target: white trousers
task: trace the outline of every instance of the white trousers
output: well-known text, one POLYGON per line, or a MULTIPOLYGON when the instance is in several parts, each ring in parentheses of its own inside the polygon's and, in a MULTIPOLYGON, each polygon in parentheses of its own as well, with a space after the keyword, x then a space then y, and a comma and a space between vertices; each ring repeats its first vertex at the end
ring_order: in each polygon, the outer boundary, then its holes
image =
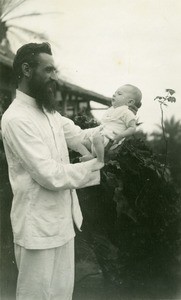
POLYGON ((39 250, 32 250, 26 249, 20 246, 15 244, 15 254, 17 266, 19 271, 17 285, 16 299, 19 300, 71 300, 73 291, 74 281, 74 238, 71 241, 62 246, 55 248, 51 249, 39 250))

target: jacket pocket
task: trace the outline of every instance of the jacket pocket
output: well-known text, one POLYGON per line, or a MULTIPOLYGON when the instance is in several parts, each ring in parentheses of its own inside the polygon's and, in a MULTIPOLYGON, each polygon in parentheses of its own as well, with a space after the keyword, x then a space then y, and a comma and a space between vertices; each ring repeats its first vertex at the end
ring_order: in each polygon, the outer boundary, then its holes
POLYGON ((59 230, 58 214, 57 196, 56 192, 49 191, 45 189, 41 188, 40 187, 40 192, 38 196, 31 203, 30 213, 29 217, 32 234, 33 236, 40 237, 54 236, 58 234, 59 230))

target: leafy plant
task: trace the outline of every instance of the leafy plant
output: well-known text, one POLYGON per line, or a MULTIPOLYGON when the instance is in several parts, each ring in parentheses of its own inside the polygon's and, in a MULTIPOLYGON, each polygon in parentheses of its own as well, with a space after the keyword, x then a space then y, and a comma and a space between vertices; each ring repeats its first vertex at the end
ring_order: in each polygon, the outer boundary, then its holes
MULTIPOLYGON (((171 182, 169 169, 166 167, 163 175, 163 165, 157 159, 155 155, 142 139, 133 137, 124 141, 117 149, 106 151, 106 163, 101 173, 101 185, 79 190, 78 193, 84 218, 83 229, 83 233, 77 237, 80 239, 84 238, 94 252, 103 274, 106 280, 117 286, 121 289, 127 286, 135 286, 141 291, 146 293, 146 289, 153 289, 155 294, 156 299, 163 297, 160 293, 160 286, 156 290, 155 283, 161 280, 162 284, 164 297, 167 297, 169 288, 177 292, 177 279, 179 276, 179 263, 178 259, 181 243, 180 231, 181 213, 180 197, 176 192, 171 182), (172 276, 172 282, 168 279, 172 276)), ((149 297, 148 293, 145 298, 149 297)))
MULTIPOLYGON (((171 174, 172 179, 173 183, 179 191, 181 188, 181 136, 181 123, 178 119, 177 121, 173 116, 169 119, 164 120, 165 136, 166 134, 167 142, 167 146, 168 150, 167 155, 167 165, 171 174)), ((163 137, 162 129, 160 125, 158 125, 158 130, 155 131, 151 134, 152 138, 148 142, 150 146, 153 150, 156 155, 157 153, 157 159, 162 163, 164 163, 165 149, 163 137)))
POLYGON ((176 93, 175 92, 173 89, 166 89, 166 95, 164 96, 158 96, 153 100, 157 100, 158 101, 160 105, 161 117, 161 126, 162 130, 163 138, 165 145, 165 159, 163 167, 163 176, 165 172, 167 167, 167 163, 168 147, 168 143, 165 131, 164 122, 164 115, 163 106, 167 106, 167 102, 175 103, 176 102, 176 98, 172 95, 176 93))

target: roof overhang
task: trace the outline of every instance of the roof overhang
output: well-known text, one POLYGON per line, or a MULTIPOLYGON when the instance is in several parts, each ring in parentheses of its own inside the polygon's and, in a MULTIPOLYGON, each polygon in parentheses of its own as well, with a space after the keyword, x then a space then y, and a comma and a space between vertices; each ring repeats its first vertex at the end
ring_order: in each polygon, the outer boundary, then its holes
POLYGON ((5 47, 1 45, 0 46, 0 63, 2 63, 7 66, 10 67, 12 67, 13 63, 14 54, 6 47, 5 47))
MULTIPOLYGON (((110 106, 111 102, 111 98, 107 97, 89 90, 85 89, 81 87, 65 81, 61 79, 59 79, 58 83, 60 84, 59 85, 65 92, 74 94, 75 95, 82 98, 86 99, 90 101, 94 101, 105 105, 110 106)), ((0 63, 2 63, 7 66, 11 68, 13 64, 14 55, 7 47, 0 45, 0 63)))
POLYGON ((61 80, 59 80, 59 84, 62 89, 69 93, 74 93, 74 95, 86 98, 90 101, 94 101, 105 105, 110 106, 111 102, 111 98, 107 97, 89 90, 85 89, 81 87, 65 81, 61 80))

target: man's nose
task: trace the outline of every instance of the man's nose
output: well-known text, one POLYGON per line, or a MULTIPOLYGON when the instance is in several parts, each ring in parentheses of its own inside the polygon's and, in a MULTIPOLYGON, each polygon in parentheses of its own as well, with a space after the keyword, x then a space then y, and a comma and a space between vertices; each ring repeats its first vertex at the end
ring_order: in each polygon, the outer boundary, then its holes
POLYGON ((52 80, 57 81, 58 81, 58 77, 56 72, 54 71, 52 71, 51 74, 51 76, 50 76, 52 80))

